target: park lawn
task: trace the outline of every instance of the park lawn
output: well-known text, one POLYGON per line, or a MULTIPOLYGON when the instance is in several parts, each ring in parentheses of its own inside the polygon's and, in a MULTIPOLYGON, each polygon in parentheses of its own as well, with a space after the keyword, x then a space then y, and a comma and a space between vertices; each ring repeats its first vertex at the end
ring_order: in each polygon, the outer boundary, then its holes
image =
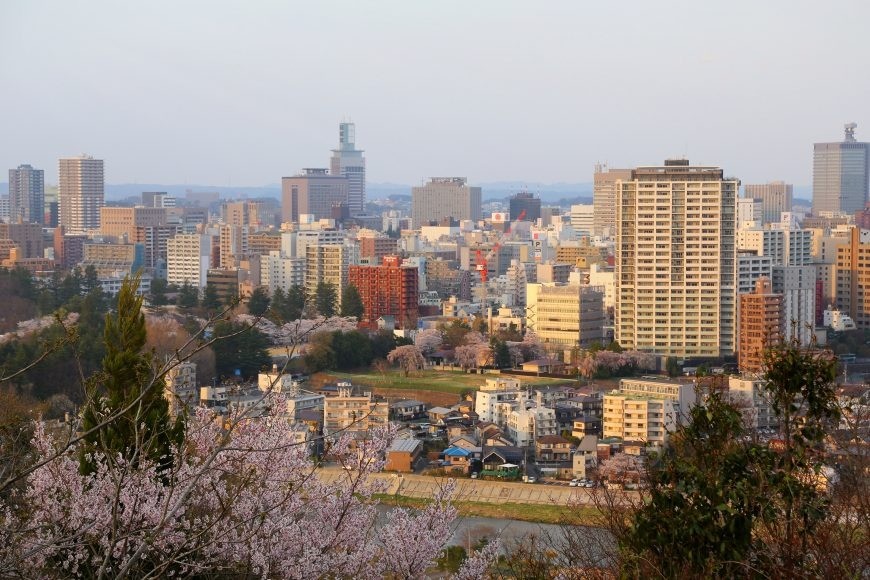
MULTIPOLYGON (((567 506, 513 503, 503 503, 499 504, 484 502, 462 501, 458 500, 451 502, 461 516, 480 517, 517 520, 535 523, 552 524, 589 525, 600 525, 600 511, 593 506, 567 506)), ((384 494, 378 494, 372 497, 385 505, 422 509, 432 500, 384 494)))
MULTIPOLYGON (((500 375, 490 375, 471 374, 460 371, 447 371, 423 370, 405 377, 402 371, 391 370, 384 375, 372 369, 360 369, 350 372, 329 371, 322 374, 334 377, 339 380, 344 379, 356 384, 367 386, 374 388, 431 391, 459 394, 467 390, 475 390, 485 383, 487 378, 495 377, 500 375)), ((540 385, 545 384, 564 384, 570 382, 565 380, 533 377, 519 377, 523 383, 540 385)))

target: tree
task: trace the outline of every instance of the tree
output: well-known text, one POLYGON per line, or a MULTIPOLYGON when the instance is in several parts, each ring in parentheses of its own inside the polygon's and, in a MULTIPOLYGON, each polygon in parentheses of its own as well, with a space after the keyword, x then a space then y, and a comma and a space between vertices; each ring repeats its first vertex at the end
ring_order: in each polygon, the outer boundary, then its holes
MULTIPOLYGON (((3 544, 0 548, 0 575, 15 577, 125 577, 146 578, 188 576, 209 577, 332 578, 417 578, 425 576, 450 538, 456 511, 449 503, 456 482, 448 482, 425 507, 418 510, 393 509, 383 522, 371 500, 380 487, 370 477, 384 466, 382 458, 396 432, 382 427, 360 442, 346 435, 330 441, 330 456, 354 469, 330 481, 315 476, 307 445, 296 444, 291 424, 271 410, 263 419, 253 419, 248 411, 234 411, 221 419, 203 407, 190 418, 185 443, 177 446, 178 460, 169 477, 160 477, 158 465, 146 456, 136 465, 112 461, 98 450, 93 459, 106 467, 86 477, 79 474, 75 460, 68 454, 52 455, 56 443, 38 424, 34 441, 38 459, 46 463, 32 472, 21 498, 24 509, 4 510, 3 544)), ((497 555, 498 545, 475 552, 458 571, 457 578, 481 578, 497 555)), ((286 407, 279 396, 269 408, 281 411, 286 407)))
POLYGON ((669 377, 675 377, 679 376, 681 371, 680 366, 677 361, 676 357, 668 357, 666 361, 666 370, 669 377))
POLYGON ((215 353, 217 374, 222 377, 228 377, 235 376, 238 369, 240 377, 247 378, 255 377, 264 368, 271 364, 271 358, 268 353, 269 342, 265 335, 255 328, 245 324, 223 320, 216 323, 214 327, 214 335, 216 340, 212 346, 215 353))
POLYGON ((255 316, 263 316, 269 308, 270 300, 267 288, 260 286, 255 288, 248 300, 248 312, 255 316))
POLYGON ((358 290, 354 284, 348 284, 342 292, 340 315, 343 317, 354 317, 358 320, 362 319, 364 312, 364 308, 360 294, 358 290))
POLYGON ((146 340, 145 318, 141 310, 143 299, 136 293, 140 280, 138 275, 132 279, 126 279, 119 292, 116 313, 106 316, 104 336, 105 353, 102 372, 90 387, 82 421, 83 430, 88 431, 100 425, 108 417, 118 415, 115 419, 88 435, 82 448, 81 465, 83 472, 90 473, 99 469, 91 455, 98 449, 105 454, 117 454, 135 465, 146 457, 158 464, 162 470, 168 469, 172 462, 171 445, 178 432, 171 428, 167 402, 163 395, 163 386, 150 381, 152 363, 143 352, 146 340), (143 448, 142 441, 147 441, 148 445, 143 448))
POLYGON ((166 280, 162 278, 155 278, 151 280, 150 295, 151 297, 150 304, 155 307, 165 306, 168 302, 168 299, 166 295, 168 284, 166 280))
POLYGON ((495 367, 500 369, 509 368, 512 366, 511 354, 506 342, 502 340, 494 339, 492 343, 494 363, 495 367))
POLYGON ((177 299, 177 305, 182 308, 195 308, 199 302, 199 290, 185 281, 181 287, 180 287, 177 299))
MULTIPOLYGON (((652 457, 648 476, 650 497, 634 514, 629 529, 617 535, 625 559, 622 563, 625 576, 706 577, 758 576, 763 577, 828 577, 837 573, 851 578, 867 567, 861 556, 844 557, 833 567, 822 567, 833 547, 816 540, 819 530, 845 529, 859 512, 831 514, 832 497, 819 488, 819 477, 824 467, 826 434, 831 432, 840 417, 833 385, 837 363, 830 352, 804 348, 792 343, 770 349, 764 353, 765 392, 780 423, 779 439, 772 444, 752 438, 746 431, 741 411, 709 377, 705 402, 691 409, 688 422, 675 431, 661 455, 652 457)), ((843 540, 854 552, 857 546, 850 540, 843 540)))
POLYGON ((440 348, 443 342, 443 336, 441 331, 436 329, 422 329, 417 331, 414 337, 414 344, 419 347, 424 356, 430 355, 438 349, 440 348))
POLYGON ((418 347, 411 345, 404 345, 396 348, 387 355, 388 362, 398 365, 403 372, 405 377, 409 376, 410 372, 422 369, 425 364, 425 360, 422 355, 418 347))
POLYGON ((200 304, 202 308, 210 312, 218 311, 221 308, 222 304, 215 285, 211 283, 207 283, 203 293, 202 299, 200 304))
POLYGON ((336 314, 337 292, 335 285, 328 282, 321 282, 317 284, 314 297, 316 310, 318 314, 327 318, 334 316, 336 314))

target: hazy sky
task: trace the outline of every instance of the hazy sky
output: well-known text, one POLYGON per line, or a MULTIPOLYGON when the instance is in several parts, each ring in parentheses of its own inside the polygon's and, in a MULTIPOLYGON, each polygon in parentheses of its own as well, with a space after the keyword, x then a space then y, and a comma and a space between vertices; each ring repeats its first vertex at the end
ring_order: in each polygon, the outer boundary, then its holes
POLYGON ((688 156, 692 162, 720 165, 745 183, 782 179, 798 184, 811 183, 812 142, 841 140, 844 121, 858 122, 857 138, 870 141, 870 1, 857 1, 587 2, 431 1, 276 2, 164 1, 121 2, 1 0, 0 9, 0 170, 28 162, 46 170, 46 181, 56 182, 57 158, 85 152, 106 160, 106 181, 251 185, 274 183, 304 167, 325 166, 338 138, 337 123, 347 116, 357 123, 357 145, 366 150, 369 180, 414 183, 429 175, 464 175, 474 182, 509 180, 591 182, 593 164, 600 159, 616 167, 660 163, 665 157, 688 156))

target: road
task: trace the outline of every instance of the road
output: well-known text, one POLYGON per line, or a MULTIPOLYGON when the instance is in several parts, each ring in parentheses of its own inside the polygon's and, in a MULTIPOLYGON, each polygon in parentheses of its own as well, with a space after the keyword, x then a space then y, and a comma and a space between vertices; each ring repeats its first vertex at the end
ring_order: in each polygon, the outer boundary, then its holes
MULTIPOLYGON (((536 505, 587 505, 592 504, 591 492, 594 490, 563 485, 548 485, 541 483, 534 484, 485 480, 475 480, 460 478, 454 500, 493 503, 512 503, 536 505)), ((387 494, 416 498, 433 498, 447 478, 422 475, 386 473, 372 474, 373 478, 386 481, 388 485, 387 494)), ((328 466, 318 469, 319 477, 330 481, 349 475, 338 467, 328 466)))

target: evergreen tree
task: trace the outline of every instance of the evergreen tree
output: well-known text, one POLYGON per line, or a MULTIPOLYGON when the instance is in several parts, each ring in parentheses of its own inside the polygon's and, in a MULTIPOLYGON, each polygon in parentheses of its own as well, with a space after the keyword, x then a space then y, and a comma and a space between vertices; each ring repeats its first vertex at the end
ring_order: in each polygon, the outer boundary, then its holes
POLYGON ((506 342, 507 341, 495 339, 491 343, 493 348, 494 356, 494 364, 498 369, 510 368, 512 365, 511 354, 506 342))
POLYGON ((166 280, 161 278, 154 278, 151 283, 150 296, 151 294, 150 304, 155 307, 165 306, 169 302, 166 293, 168 285, 166 280))
POLYGON ((269 341, 266 336, 255 328, 223 320, 214 325, 214 336, 220 339, 213 343, 212 347, 215 353, 216 365, 216 371, 219 376, 226 378, 235 376, 237 370, 242 378, 251 378, 271 363, 271 358, 268 353, 269 341))
POLYGON ((318 314, 327 318, 336 315, 337 291, 335 285, 328 282, 320 282, 316 287, 314 296, 316 309, 318 314))
POLYGON ((364 306, 359 292, 354 284, 348 284, 342 292, 340 315, 344 317, 354 317, 358 320, 362 319, 364 312, 364 306))
POLYGON ((295 285, 288 289, 286 296, 287 298, 287 305, 285 322, 301 319, 306 302, 306 296, 304 288, 298 285, 295 285))
POLYGON ((270 300, 267 289, 261 286, 254 289, 248 301, 247 307, 250 314, 256 316, 263 316, 269 308, 270 300))
POLYGON ((179 290, 179 293, 177 299, 177 305, 182 308, 195 308, 199 302, 199 290, 185 281, 179 290))
POLYGON ((167 468, 172 464, 171 445, 180 433, 180 426, 171 427, 167 402, 163 395, 163 382, 152 378, 151 361, 142 351, 146 341, 145 317, 141 310, 142 297, 136 295, 140 280, 138 275, 132 279, 126 279, 119 293, 116 313, 106 316, 104 336, 105 353, 102 372, 97 375, 88 390, 88 399, 83 415, 83 430, 89 431, 114 414, 118 416, 96 431, 86 436, 84 450, 81 456, 81 464, 83 472, 91 472, 96 468, 88 453, 97 449, 111 455, 117 453, 135 465, 141 457, 149 457, 167 468))
POLYGON ((220 309, 221 305, 220 299, 218 295, 216 286, 210 283, 206 285, 201 302, 201 306, 208 311, 214 311, 220 309))

